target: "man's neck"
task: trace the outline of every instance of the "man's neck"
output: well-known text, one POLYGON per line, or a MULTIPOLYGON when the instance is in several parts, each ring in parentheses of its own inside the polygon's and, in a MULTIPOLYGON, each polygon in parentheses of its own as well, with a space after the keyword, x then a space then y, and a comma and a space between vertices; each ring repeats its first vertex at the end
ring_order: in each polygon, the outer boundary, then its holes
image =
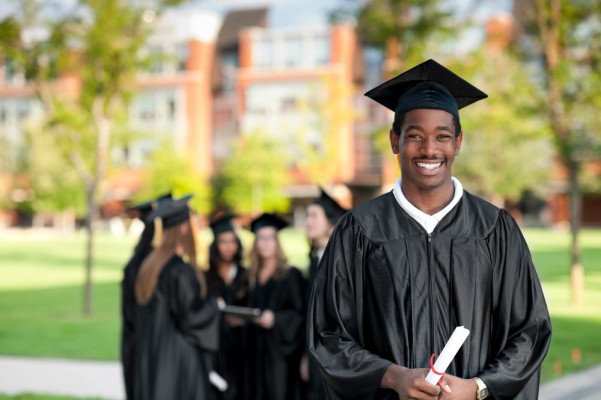
POLYGON ((453 200, 454 192, 454 186, 451 180, 449 180, 442 186, 432 190, 423 190, 414 187, 408 188, 404 181, 401 182, 401 187, 403 194, 407 200, 415 207, 426 214, 433 215, 440 211, 445 207, 453 200))

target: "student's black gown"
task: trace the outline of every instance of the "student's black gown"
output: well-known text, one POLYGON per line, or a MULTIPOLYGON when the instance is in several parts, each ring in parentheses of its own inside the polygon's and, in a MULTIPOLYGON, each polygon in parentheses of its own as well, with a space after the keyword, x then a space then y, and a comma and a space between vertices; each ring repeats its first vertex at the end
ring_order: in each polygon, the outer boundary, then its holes
MULTIPOLYGON (((212 355, 213 369, 228 382, 228 389, 224 392, 220 392, 215 389, 217 398, 226 400, 243 399, 244 393, 244 370, 245 352, 243 340, 243 326, 235 327, 231 327, 227 322, 224 317, 221 322, 220 331, 220 342, 219 351, 212 355)), ((207 281, 210 295, 223 298, 226 304, 242 306, 246 306, 246 298, 248 287, 248 273, 246 269, 241 266, 237 266, 236 274, 230 285, 227 285, 217 272, 213 271, 208 271, 207 276, 207 281)))
MULTIPOLYGON (((325 392, 320 372, 313 358, 309 356, 307 347, 305 353, 308 358, 308 365, 309 379, 306 385, 306 400, 321 400, 325 399, 325 392)), ((310 260, 309 271, 309 275, 306 288, 308 299, 310 296, 317 273, 318 266, 320 260, 315 251, 312 250, 309 255, 310 260)), ((306 345, 306 339, 305 341, 305 347, 306 345)))
POLYGON ((220 316, 215 299, 202 300, 199 295, 199 283, 193 268, 179 257, 175 255, 161 271, 156 291, 150 303, 145 306, 138 306, 136 315, 137 329, 136 354, 136 368, 134 374, 134 398, 138 400, 193 399, 213 399, 213 394, 208 378, 208 370, 205 359, 205 352, 217 351, 220 316))
POLYGON ((134 292, 135 283, 140 266, 152 249, 151 244, 154 231, 154 226, 151 224, 146 224, 139 242, 134 250, 134 253, 124 268, 124 273, 121 285, 121 312, 122 320, 121 343, 121 359, 124 381, 126 395, 126 399, 131 400, 134 398, 133 391, 133 381, 135 366, 136 320, 135 322, 136 302, 134 292))
POLYGON ((250 400, 270 400, 293 399, 300 397, 300 375, 299 370, 300 356, 302 349, 302 328, 305 318, 304 310, 305 306, 304 279, 298 269, 291 267, 285 276, 279 279, 272 278, 263 285, 258 284, 248 292, 248 306, 263 309, 269 309, 273 311, 275 316, 275 323, 273 329, 265 329, 253 323, 246 324, 246 350, 248 358, 246 389, 246 398, 250 400))
POLYGON ((487 385, 494 400, 532 400, 537 398, 541 365, 550 343, 551 325, 542 290, 526 243, 514 219, 506 212, 465 191, 462 199, 443 219, 430 235, 398 205, 392 193, 385 194, 353 210, 340 220, 329 242, 318 270, 308 314, 308 338, 310 351, 316 360, 326 383, 326 391, 329 399, 396 399, 397 395, 391 391, 378 388, 386 369, 393 363, 410 368, 429 368, 429 355, 440 352, 456 327, 463 326, 470 330, 470 334, 446 372, 464 378, 480 376, 487 385))

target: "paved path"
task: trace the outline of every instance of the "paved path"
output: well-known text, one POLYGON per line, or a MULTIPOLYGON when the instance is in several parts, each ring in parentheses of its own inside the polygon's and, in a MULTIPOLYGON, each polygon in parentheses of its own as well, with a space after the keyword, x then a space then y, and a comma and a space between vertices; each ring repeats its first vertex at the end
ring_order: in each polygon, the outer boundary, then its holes
POLYGON ((118 362, 86 361, 79 361, 56 359, 47 359, 1 356, 0 361, 0 392, 5 394, 32 393, 73 396, 78 397, 93 397, 114 400, 120 400, 125 398, 120 365, 118 362))
MULTIPOLYGON (((0 356, 0 393, 7 394, 18 394, 23 392, 81 397, 92 397, 113 400, 124 400, 124 390, 122 382, 120 363, 116 362, 81 361, 0 356)), ((599 385, 601 381, 601 365, 594 367, 542 385, 539 396, 539 400, 601 400, 599 385)))

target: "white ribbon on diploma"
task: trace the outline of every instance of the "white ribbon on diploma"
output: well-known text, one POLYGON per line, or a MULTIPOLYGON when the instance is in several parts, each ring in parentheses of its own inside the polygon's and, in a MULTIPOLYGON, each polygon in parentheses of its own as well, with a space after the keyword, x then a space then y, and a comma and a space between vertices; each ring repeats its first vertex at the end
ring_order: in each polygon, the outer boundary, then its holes
POLYGON ((426 378, 427 382, 433 385, 436 385, 450 364, 462 345, 468 336, 470 331, 462 326, 458 326, 455 330, 442 351, 436 360, 433 367, 429 372, 426 378), (439 374, 433 371, 441 372, 439 374))

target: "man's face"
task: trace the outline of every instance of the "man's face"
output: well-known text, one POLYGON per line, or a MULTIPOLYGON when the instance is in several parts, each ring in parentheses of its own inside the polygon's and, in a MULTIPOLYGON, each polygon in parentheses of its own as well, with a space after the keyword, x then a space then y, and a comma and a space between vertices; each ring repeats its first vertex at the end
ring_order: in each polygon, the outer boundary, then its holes
POLYGON ((418 109, 406 113, 398 135, 391 129, 390 138, 393 153, 399 154, 400 159, 404 190, 425 191, 431 191, 441 187, 451 179, 451 168, 454 158, 459 152, 462 140, 462 133, 455 138, 455 126, 453 122, 453 116, 447 112, 442 110, 418 109))

